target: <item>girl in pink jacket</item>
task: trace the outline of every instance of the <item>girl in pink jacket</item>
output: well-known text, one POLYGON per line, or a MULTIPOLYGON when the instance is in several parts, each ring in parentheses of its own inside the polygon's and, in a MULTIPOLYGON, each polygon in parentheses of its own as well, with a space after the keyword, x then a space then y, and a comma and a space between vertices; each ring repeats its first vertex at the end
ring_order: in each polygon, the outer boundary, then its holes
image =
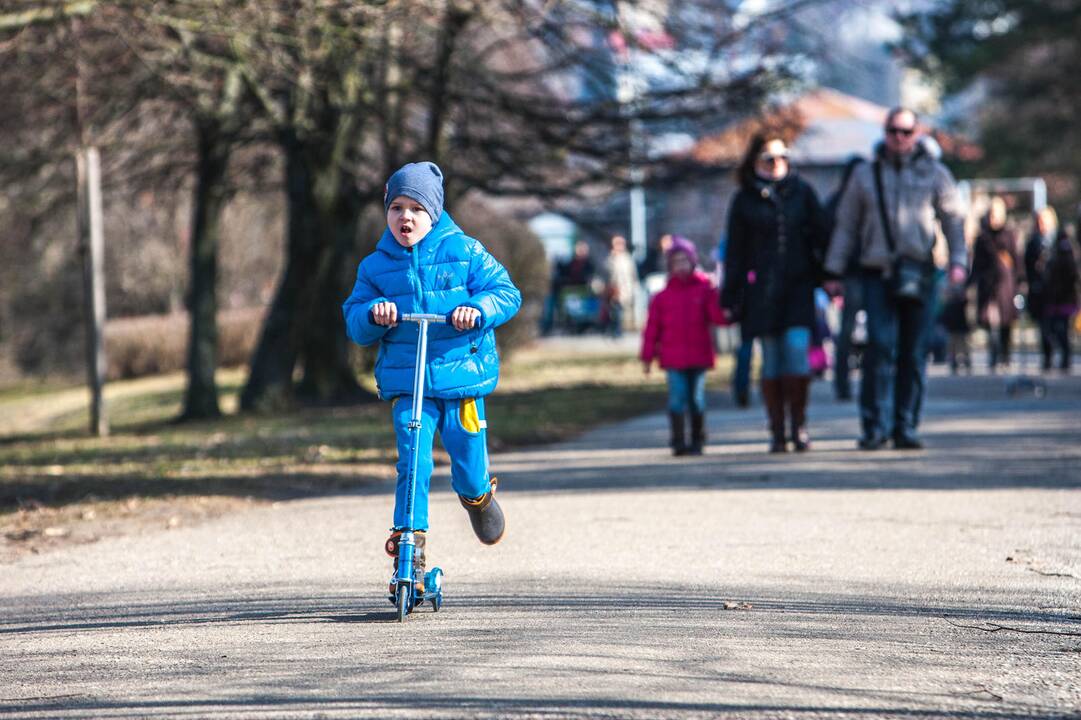
POLYGON ((666 372, 669 392, 668 406, 673 455, 701 454, 705 441, 704 415, 705 411, 705 374, 714 364, 714 348, 710 325, 725 325, 725 319, 719 303, 718 292, 704 273, 696 270, 697 254, 694 244, 682 237, 674 236, 671 247, 666 252, 669 275, 668 285, 651 300, 643 337, 640 357, 648 374, 655 358, 666 372), (692 440, 689 446, 685 443, 684 419, 689 409, 692 440))

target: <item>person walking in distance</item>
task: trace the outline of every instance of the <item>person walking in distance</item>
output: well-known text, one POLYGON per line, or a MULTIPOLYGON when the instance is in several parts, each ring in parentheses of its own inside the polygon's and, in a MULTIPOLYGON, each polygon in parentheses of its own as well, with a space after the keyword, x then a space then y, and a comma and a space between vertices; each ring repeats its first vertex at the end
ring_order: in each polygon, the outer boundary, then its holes
MULTIPOLYGON (((834 391, 837 401, 850 401, 852 397, 850 379, 850 359, 852 344, 851 338, 856 325, 857 314, 862 308, 862 289, 859 272, 858 258, 854 252, 844 272, 843 302, 840 327, 835 342, 834 371, 834 391)), ((853 156, 846 162, 839 185, 826 201, 824 207, 827 237, 831 235, 836 222, 837 209, 854 169, 866 160, 859 156, 853 156)))
POLYGON ((1043 312, 1047 315, 1053 350, 1057 348, 1060 353, 1059 370, 1068 375, 1071 368, 1071 351, 1070 330, 1079 307, 1079 286, 1081 282, 1078 266, 1078 258, 1074 240, 1065 229, 1060 228, 1047 265, 1046 274, 1046 304, 1043 312))
POLYGON ((608 331, 615 338, 621 337, 623 330, 635 327, 634 315, 636 304, 639 281, 636 263, 628 251, 626 238, 618 234, 611 238, 609 253, 604 263, 604 268, 607 286, 608 314, 608 331))
POLYGON ((705 444, 705 378, 707 370, 713 367, 715 359, 711 326, 724 324, 725 320, 719 304, 717 291, 706 274, 697 270, 697 252, 693 242, 673 235, 667 254, 668 282, 665 288, 654 296, 650 303, 640 351, 644 372, 649 373, 655 359, 666 372, 669 394, 668 407, 673 455, 701 455, 705 444), (684 421, 689 411, 692 437, 687 445, 684 421))
POLYGON ((882 449, 891 437, 896 449, 920 449, 923 445, 916 432, 923 393, 926 363, 925 340, 931 317, 934 269, 932 250, 939 225, 949 248, 949 283, 964 283, 968 258, 963 234, 964 208, 951 173, 919 141, 918 117, 913 110, 897 106, 886 115, 884 140, 876 147, 873 160, 856 168, 838 207, 837 220, 825 262, 825 270, 835 278, 825 284, 831 295, 843 292, 840 280, 853 253, 857 251, 868 329, 868 346, 865 350, 859 401, 862 432, 859 447, 865 450, 882 449))
POLYGON ((1026 243, 1023 254, 1027 291, 1025 307, 1026 311, 1039 330, 1039 335, 1043 370, 1047 371, 1051 369, 1052 346, 1052 334, 1048 316, 1044 313, 1046 302, 1046 271, 1058 233, 1058 219, 1054 208, 1047 206, 1035 213, 1034 228, 1026 243))
POLYGON ((737 173, 740 184, 729 209, 725 261, 726 277, 720 301, 734 319, 738 319, 750 338, 758 338, 762 353, 761 392, 769 422, 770 452, 786 452, 786 410, 794 449, 802 452, 811 446, 805 420, 810 379, 809 350, 815 315, 814 289, 818 284, 826 239, 822 209, 812 188, 790 169, 788 148, 781 138, 757 136, 750 143, 737 173))
POLYGON ((1014 301, 1020 283, 1024 276, 1024 269, 1018 258, 1016 235, 1008 225, 1007 208, 1002 197, 993 197, 986 215, 981 222, 981 230, 974 243, 972 271, 970 281, 977 286, 977 312, 980 325, 988 334, 989 368, 993 373, 999 366, 1009 366, 1012 330, 1019 313, 1014 301))

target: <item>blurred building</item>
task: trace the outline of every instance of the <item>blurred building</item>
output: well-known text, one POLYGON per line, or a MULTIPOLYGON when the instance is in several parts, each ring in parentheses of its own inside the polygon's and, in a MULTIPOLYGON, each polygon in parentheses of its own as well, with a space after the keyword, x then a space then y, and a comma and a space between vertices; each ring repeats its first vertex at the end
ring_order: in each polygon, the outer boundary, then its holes
MULTIPOLYGON (((784 137, 792 147, 792 167, 814 187, 823 201, 837 187, 844 164, 854 155, 869 157, 882 135, 882 123, 889 108, 835 90, 819 88, 770 109, 762 115, 735 123, 716 133, 700 138, 689 147, 671 154, 672 171, 668 178, 647 188, 648 225, 651 242, 664 233, 680 234, 694 241, 707 265, 726 227, 728 207, 737 188, 735 170, 752 136, 761 130, 784 137)), ((598 240, 609 234, 624 233, 629 212, 627 194, 618 194, 605 205, 587 209, 574 218, 586 236, 595 235, 598 240)))

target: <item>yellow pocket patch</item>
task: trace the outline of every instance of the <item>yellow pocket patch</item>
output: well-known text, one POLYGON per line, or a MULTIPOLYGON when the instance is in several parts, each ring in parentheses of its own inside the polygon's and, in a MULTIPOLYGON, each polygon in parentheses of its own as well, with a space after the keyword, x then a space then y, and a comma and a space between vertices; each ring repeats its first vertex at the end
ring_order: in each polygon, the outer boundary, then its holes
POLYGON ((478 433, 485 424, 480 420, 475 399, 470 398, 464 399, 460 402, 460 422, 464 430, 471 433, 478 433))

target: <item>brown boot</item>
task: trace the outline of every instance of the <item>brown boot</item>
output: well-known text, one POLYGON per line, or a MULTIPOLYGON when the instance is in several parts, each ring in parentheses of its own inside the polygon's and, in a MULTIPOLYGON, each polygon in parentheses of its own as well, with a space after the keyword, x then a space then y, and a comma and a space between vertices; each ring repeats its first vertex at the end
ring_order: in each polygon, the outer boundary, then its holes
POLYGON ((697 412, 692 410, 690 414, 691 442, 688 452, 689 455, 702 455, 706 440, 705 426, 704 423, 705 418, 704 413, 697 412))
POLYGON ((670 444, 673 455, 680 456, 685 455, 687 451, 685 432, 685 416, 683 412, 678 413, 669 411, 670 435, 670 444))
MULTIPOLYGON (((421 594, 425 591, 424 584, 426 557, 425 559, 426 531, 414 531, 414 575, 416 592, 421 594)), ((385 550, 388 555, 393 558, 393 565, 394 573, 390 585, 390 596, 394 595, 396 587, 398 563, 398 552, 402 531, 396 529, 385 543, 385 550)))
POLYGON ((784 397, 781 380, 777 378, 764 379, 761 382, 761 393, 768 417, 771 440, 770 447, 770 453, 781 453, 786 452, 785 432, 784 397))
POLYGON ((787 403, 791 428, 791 437, 796 452, 802 452, 810 449, 810 441, 806 426, 806 411, 808 399, 810 377, 790 375, 781 377, 784 397, 787 403))

